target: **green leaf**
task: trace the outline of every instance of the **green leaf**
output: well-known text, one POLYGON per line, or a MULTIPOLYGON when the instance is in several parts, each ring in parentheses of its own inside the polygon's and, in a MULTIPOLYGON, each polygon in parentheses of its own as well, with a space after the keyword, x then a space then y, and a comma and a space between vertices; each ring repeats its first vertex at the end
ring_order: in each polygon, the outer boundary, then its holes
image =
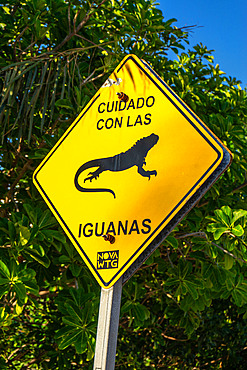
POLYGON ((246 320, 247 320, 247 311, 246 311, 243 316, 243 319, 246 320))
POLYGON ((13 258, 11 258, 9 262, 9 269, 11 276, 11 278, 15 277, 18 273, 17 274, 18 266, 16 260, 13 258))
POLYGON ((16 237, 16 231, 14 223, 10 221, 8 221, 8 226, 9 234, 11 242, 12 244, 15 241, 16 237))
POLYGON ((74 332, 70 333, 67 334, 64 338, 59 344, 58 348, 61 350, 63 350, 69 346, 70 345, 75 343, 80 337, 81 333, 81 329, 76 329, 74 332))
POLYGON ((87 349, 87 344, 88 340, 85 331, 82 331, 80 335, 79 334, 74 344, 77 353, 80 354, 84 353, 87 349))
POLYGON ((61 231, 53 230, 52 229, 52 234, 53 238, 57 240, 63 242, 61 243, 66 243, 66 238, 62 230, 61 231))
POLYGON ((214 271, 214 273, 218 282, 221 284, 219 285, 224 285, 225 283, 226 277, 226 273, 224 269, 222 268, 216 268, 215 266, 214 271))
POLYGON ((225 259, 225 267, 228 271, 229 270, 232 268, 234 261, 233 257, 229 256, 231 255, 225 254, 224 261, 225 259))
POLYGON ((8 268, 3 261, 0 260, 0 272, 1 272, 4 277, 5 275, 5 277, 10 279, 10 272, 8 268))
POLYGON ((29 159, 42 159, 49 153, 49 149, 47 148, 40 148, 40 149, 30 152, 29 156, 28 154, 29 159))
POLYGON ((231 221, 231 225, 232 227, 234 223, 239 219, 243 217, 247 217, 247 211, 245 210, 237 210, 239 211, 234 211, 233 213, 233 217, 231 221))
POLYGON ((0 286, 0 298, 4 297, 3 296, 4 294, 5 296, 6 292, 7 294, 10 288, 10 285, 8 284, 9 285, 4 285, 0 286))
POLYGON ((207 227, 207 231, 209 232, 213 232, 211 233, 215 232, 215 231, 219 226, 221 224, 214 223, 209 224, 207 227))
POLYGON ((41 233, 44 238, 50 243, 54 242, 53 241, 53 230, 47 229, 42 229, 41 233))
POLYGON ((189 311, 189 310, 193 305, 195 301, 194 300, 190 294, 188 294, 181 300, 180 307, 181 309, 186 312, 189 311))
POLYGON ((191 273, 192 269, 192 264, 188 261, 186 261, 182 259, 180 259, 179 262, 179 276, 183 278, 184 278, 191 273))
POLYGON ((45 256, 45 252, 43 248, 40 244, 35 244, 32 249, 36 252, 37 252, 38 255, 42 257, 45 256))
POLYGON ((0 307, 0 320, 3 320, 5 316, 5 307, 0 307))
POLYGON ((132 308, 133 304, 133 302, 129 300, 128 300, 122 305, 121 309, 121 313, 123 314, 127 312, 132 308))
POLYGON ((215 213, 217 217, 223 224, 224 225, 227 227, 230 225, 229 220, 229 219, 228 215, 224 212, 223 212, 222 208, 221 210, 217 209, 219 210, 215 210, 215 213))
POLYGON ((86 293, 85 292, 82 288, 74 289, 76 288, 70 288, 69 291, 72 297, 77 306, 82 307, 86 302, 90 300, 91 302, 94 297, 95 297, 95 293, 94 292, 86 293))
POLYGON ((28 215, 28 216, 33 224, 36 224, 37 222, 37 215, 35 211, 35 208, 33 207, 29 204, 24 203, 23 206, 25 210, 28 215))
POLYGON ((89 323, 86 328, 88 333, 91 333, 95 338, 96 336, 97 322, 94 321, 94 322, 89 323))
POLYGON ((81 323, 82 321, 82 311, 80 311, 78 307, 72 302, 65 302, 65 304, 64 305, 68 313, 76 320, 81 323))
POLYGON ((27 291, 28 291, 33 294, 37 296, 39 295, 39 287, 36 282, 37 281, 26 281, 24 284, 27 291))
POLYGON ((77 277, 79 276, 83 266, 81 265, 76 264, 78 263, 72 263, 69 267, 73 275, 73 276, 77 277))
POLYGON ((178 246, 178 240, 174 237, 170 235, 165 239, 167 243, 171 245, 172 247, 176 249, 178 246))
POLYGON ((168 20, 164 23, 164 27, 166 28, 169 27, 172 23, 177 22, 177 19, 176 18, 172 18, 168 20))
POLYGON ((70 257, 65 255, 61 255, 59 258, 59 262, 62 264, 67 264, 71 262, 71 261, 70 257))
POLYGON ((244 230, 242 226, 240 225, 236 225, 238 226, 233 227, 231 230, 234 235, 238 237, 242 236, 244 234, 244 230))
POLYGON ((214 239, 217 240, 223 235, 221 234, 223 234, 228 231, 228 229, 224 227, 221 227, 217 229, 216 230, 214 233, 214 239))
POLYGON ((18 314, 18 316, 22 313, 23 309, 24 306, 22 306, 17 303, 16 303, 14 311, 17 316, 18 314))
POLYGON ((30 238, 30 232, 29 228, 21 225, 19 225, 20 235, 20 241, 22 246, 25 246, 28 242, 30 238))
POLYGON ((176 277, 171 277, 173 278, 168 278, 165 283, 165 286, 169 288, 171 286, 175 286, 173 285, 177 286, 179 283, 179 279, 176 277))
POLYGON ((73 327, 79 328, 81 326, 77 319, 77 318, 76 316, 75 320, 73 316, 64 316, 66 317, 62 317, 62 321, 65 322, 63 323, 73 327))
POLYGON ((209 279, 211 275, 213 272, 213 266, 211 264, 207 263, 203 263, 202 268, 202 272, 204 280, 205 279, 209 279))
POLYGON ((228 299, 230 297, 231 293, 231 291, 227 290, 225 290, 225 292, 224 290, 220 296, 220 298, 224 299, 228 299))
POLYGON ((83 324, 84 325, 88 325, 92 320, 93 313, 92 309, 92 305, 90 301, 87 301, 84 306, 81 313, 83 318, 82 322, 83 324))
POLYGON ((58 99, 55 104, 56 107, 59 108, 64 108, 74 110, 74 108, 69 99, 58 99))
POLYGON ((36 273, 33 269, 29 268, 27 268, 22 270, 18 273, 18 277, 21 278, 22 281, 28 281, 33 279, 34 278, 35 278, 36 273))
POLYGON ((15 283, 13 287, 13 288, 17 295, 18 300, 21 302, 23 302, 26 297, 26 289, 24 285, 25 284, 18 282, 20 283, 15 283))
POLYGON ((226 284, 227 290, 230 291, 234 288, 234 280, 230 274, 227 274, 227 278, 225 282, 226 284))
POLYGON ((49 267, 50 263, 50 262, 49 258, 45 255, 43 257, 39 255, 35 249, 27 248, 25 250, 26 254, 27 253, 34 259, 42 265, 47 268, 49 267))
POLYGON ((53 226, 54 224, 54 219, 51 214, 50 210, 47 209, 47 210, 43 212, 39 220, 38 221, 38 225, 40 229, 44 229, 44 228, 53 226))
POLYGON ((194 286, 194 284, 193 284, 187 280, 182 284, 184 284, 188 291, 190 293, 194 300, 198 299, 198 293, 194 286))
POLYGON ((230 207, 228 206, 224 206, 222 208, 221 206, 221 210, 229 217, 230 220, 232 217, 232 211, 230 207))
POLYGON ((4 278, 0 278, 0 285, 8 284, 9 283, 9 279, 4 278))
POLYGON ((87 345, 88 347, 87 356, 86 360, 89 361, 91 361, 94 355, 95 341, 96 340, 92 337, 90 338, 88 338, 87 345))
POLYGON ((56 339, 66 336, 66 334, 71 333, 73 333, 74 328, 68 327, 70 326, 66 326, 64 327, 63 327, 56 332, 55 335, 55 339, 56 339))
POLYGON ((37 237, 39 230, 38 226, 37 225, 33 225, 31 229, 30 230, 30 236, 29 243, 31 243, 33 239, 37 237))
POLYGON ((235 289, 234 291, 233 289, 232 296, 234 300, 236 305, 240 307, 242 306, 244 302, 243 303, 242 295, 239 291, 235 289))
POLYGON ((142 321, 147 320, 150 316, 150 311, 143 305, 139 303, 137 303, 133 305, 132 310, 133 316, 137 318, 138 320, 142 321))

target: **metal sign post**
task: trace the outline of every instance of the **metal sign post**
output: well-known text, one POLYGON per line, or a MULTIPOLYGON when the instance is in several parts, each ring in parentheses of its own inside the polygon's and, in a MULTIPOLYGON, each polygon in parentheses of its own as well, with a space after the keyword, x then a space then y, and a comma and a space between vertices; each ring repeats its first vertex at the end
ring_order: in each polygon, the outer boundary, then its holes
POLYGON ((122 279, 120 278, 111 288, 107 289, 101 288, 100 306, 99 311, 97 332, 94 365, 93 370, 114 370, 115 366, 115 362, 117 342, 118 331, 120 310, 121 301, 122 285, 122 279))

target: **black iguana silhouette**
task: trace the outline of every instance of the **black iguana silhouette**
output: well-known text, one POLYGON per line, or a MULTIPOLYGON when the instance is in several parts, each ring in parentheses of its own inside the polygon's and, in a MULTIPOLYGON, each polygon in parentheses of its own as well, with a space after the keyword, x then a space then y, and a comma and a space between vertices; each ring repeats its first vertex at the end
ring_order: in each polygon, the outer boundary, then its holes
POLYGON ((160 136, 152 134, 139 140, 128 150, 112 157, 97 159, 89 161, 83 164, 77 171, 74 180, 75 187, 82 192, 110 192, 116 199, 116 196, 113 190, 104 188, 85 188, 78 184, 78 179, 81 173, 86 170, 93 167, 98 167, 98 169, 93 172, 90 172, 84 180, 84 182, 88 180, 92 181, 93 179, 97 179, 102 172, 107 170, 112 171, 122 171, 130 168, 134 166, 137 166, 139 174, 150 179, 151 174, 157 176, 157 172, 155 170, 151 171, 145 171, 142 167, 146 164, 145 159, 149 150, 158 142, 160 136))

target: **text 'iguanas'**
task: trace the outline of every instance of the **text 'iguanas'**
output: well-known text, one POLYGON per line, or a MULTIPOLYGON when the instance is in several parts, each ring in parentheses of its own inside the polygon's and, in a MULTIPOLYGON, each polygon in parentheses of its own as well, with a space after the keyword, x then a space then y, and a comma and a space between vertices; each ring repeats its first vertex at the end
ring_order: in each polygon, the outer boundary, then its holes
POLYGON ((77 170, 74 181, 76 189, 82 192, 110 192, 116 199, 116 196, 113 190, 104 188, 85 188, 78 184, 78 179, 81 173, 89 168, 98 167, 98 169, 93 172, 90 172, 84 180, 84 182, 88 180, 92 181, 93 179, 97 179, 102 172, 107 170, 112 171, 122 171, 130 168, 134 166, 137 166, 139 174, 150 179, 151 174, 157 176, 157 172, 155 170, 149 171, 145 171, 143 167, 146 164, 145 159, 149 150, 159 141, 159 135, 152 134, 139 140, 128 150, 112 157, 97 159, 89 161, 85 163, 77 170))

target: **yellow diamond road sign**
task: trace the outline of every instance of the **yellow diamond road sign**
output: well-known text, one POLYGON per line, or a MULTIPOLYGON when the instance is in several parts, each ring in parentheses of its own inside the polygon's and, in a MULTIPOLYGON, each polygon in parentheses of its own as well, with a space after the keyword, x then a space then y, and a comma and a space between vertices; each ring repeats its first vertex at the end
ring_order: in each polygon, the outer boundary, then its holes
POLYGON ((161 79, 150 67, 147 63, 132 55, 128 54, 38 167, 34 174, 34 183, 81 256, 101 286, 105 288, 111 287, 121 276, 138 267, 158 245, 230 163, 231 155, 221 142, 172 90, 161 79), (106 241, 101 235, 115 236, 115 242, 106 241))

